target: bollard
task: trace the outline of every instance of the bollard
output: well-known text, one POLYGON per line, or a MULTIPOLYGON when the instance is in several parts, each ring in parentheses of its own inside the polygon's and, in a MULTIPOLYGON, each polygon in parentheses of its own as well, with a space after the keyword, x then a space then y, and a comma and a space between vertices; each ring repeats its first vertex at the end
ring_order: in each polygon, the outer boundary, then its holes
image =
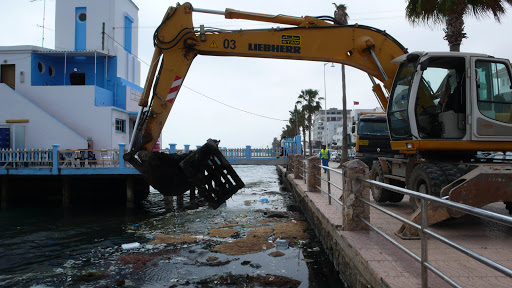
POLYGON ((59 144, 53 144, 52 146, 53 150, 52 159, 52 174, 54 175, 58 175, 59 173, 59 164, 58 159, 59 161, 59 155, 58 151, 61 145, 59 144))
POLYGON ((369 169, 367 165, 360 160, 352 160, 342 164, 343 178, 343 192, 341 198, 343 205, 343 230, 348 231, 356 231, 369 230, 369 227, 359 218, 362 218, 369 222, 370 220, 370 207, 356 198, 358 197, 370 201, 370 186, 369 184, 356 179, 357 176, 367 179, 369 178, 369 169))
POLYGON ((294 179, 302 179, 301 173, 303 168, 303 156, 299 154, 296 154, 294 158, 294 172, 293 170, 294 175, 294 179))
POLYGON ((321 170, 319 166, 321 165, 321 159, 317 156, 313 156, 308 158, 307 163, 307 188, 309 192, 322 192, 317 187, 321 187, 321 170))
POLYGON ((252 146, 248 145, 246 147, 246 159, 251 159, 251 147, 252 146))
POLYGON ((178 144, 170 143, 169 146, 169 150, 170 148, 169 153, 171 154, 175 154, 176 152, 176 145, 178 144))
POLYGON ((190 151, 190 145, 189 144, 185 144, 184 147, 185 153, 189 153, 190 151))
POLYGON ((124 143, 120 143, 118 144, 119 148, 119 167, 121 168, 125 168, 125 162, 123 156, 124 156, 126 144, 124 143))
POLYGON ((289 154, 288 157, 286 173, 289 174, 293 173, 294 169, 295 171, 295 166, 294 166, 296 154, 289 154))

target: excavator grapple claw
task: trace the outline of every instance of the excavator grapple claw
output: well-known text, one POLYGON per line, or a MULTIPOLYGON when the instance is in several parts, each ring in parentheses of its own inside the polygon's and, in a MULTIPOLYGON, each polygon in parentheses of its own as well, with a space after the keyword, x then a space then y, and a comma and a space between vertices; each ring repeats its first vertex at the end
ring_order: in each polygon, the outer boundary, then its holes
POLYGON ((245 185, 238 175, 217 147, 218 141, 210 139, 206 143, 181 162, 180 165, 187 177, 198 190, 200 196, 204 198, 213 209, 217 209, 222 204, 245 185))
POLYGON ((125 160, 127 161, 142 174, 147 182, 165 196, 176 196, 181 195, 193 187, 198 187, 199 195, 204 198, 213 209, 217 208, 245 185, 229 163, 224 157, 218 148, 219 141, 209 139, 205 144, 192 153, 178 154, 170 154, 158 152, 149 152, 142 150, 125 154, 125 160))

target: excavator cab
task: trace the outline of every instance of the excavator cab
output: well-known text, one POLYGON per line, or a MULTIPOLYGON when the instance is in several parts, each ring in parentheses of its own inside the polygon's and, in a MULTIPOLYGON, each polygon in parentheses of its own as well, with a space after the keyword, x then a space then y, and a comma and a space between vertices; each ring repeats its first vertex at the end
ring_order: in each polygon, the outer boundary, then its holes
POLYGON ((414 52, 399 57, 392 62, 400 64, 391 92, 387 114, 393 148, 407 154, 426 153, 433 150, 437 153, 464 153, 473 155, 478 151, 493 151, 497 149, 495 141, 512 141, 512 97, 510 63, 506 60, 480 54, 452 52, 414 52))

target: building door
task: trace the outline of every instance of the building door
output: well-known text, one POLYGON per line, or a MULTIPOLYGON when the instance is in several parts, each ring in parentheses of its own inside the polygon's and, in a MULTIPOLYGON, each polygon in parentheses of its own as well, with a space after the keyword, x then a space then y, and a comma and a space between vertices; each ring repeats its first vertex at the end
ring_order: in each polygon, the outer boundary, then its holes
POLYGON ((0 127, 0 150, 7 149, 7 150, 11 148, 10 143, 10 128, 8 127, 0 127))
POLYGON ((2 64, 0 68, 1 68, 0 83, 4 83, 14 90, 15 90, 15 64, 2 64))

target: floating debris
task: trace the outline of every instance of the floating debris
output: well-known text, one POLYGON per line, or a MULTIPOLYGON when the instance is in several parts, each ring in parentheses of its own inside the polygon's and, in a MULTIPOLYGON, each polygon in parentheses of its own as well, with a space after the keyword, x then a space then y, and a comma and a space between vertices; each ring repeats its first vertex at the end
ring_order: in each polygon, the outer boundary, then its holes
POLYGON ((75 276, 73 279, 74 282, 84 282, 88 283, 104 279, 108 277, 108 274, 102 273, 95 271, 91 271, 75 276))
POLYGON ((217 246, 212 249, 213 252, 218 252, 229 255, 241 255, 255 253, 268 249, 273 248, 274 244, 267 241, 267 239, 271 236, 273 231, 272 227, 262 227, 249 231, 249 232, 246 238, 238 239, 232 242, 223 244, 217 246))
POLYGON ((265 287, 280 287, 295 288, 300 286, 301 282, 297 280, 284 276, 268 274, 264 275, 256 275, 254 276, 246 274, 236 274, 228 273, 215 278, 208 278, 197 281, 195 284, 200 285, 213 285, 217 286, 224 285, 236 285, 236 287, 254 287, 254 284, 265 287))
POLYGON ((127 250, 131 249, 140 248, 141 246, 142 245, 138 242, 135 242, 131 243, 123 244, 121 245, 122 249, 127 250))
POLYGON ((235 229, 212 229, 208 231, 209 236, 214 237, 224 238, 233 237, 239 233, 239 230, 235 229))
POLYGON ((272 257, 281 257, 285 255, 286 255, 286 254, 280 251, 275 251, 268 254, 268 255, 272 257))
POLYGON ((149 243, 150 244, 188 244, 198 242, 204 236, 200 235, 196 235, 185 234, 181 235, 158 235, 155 240, 149 243))

